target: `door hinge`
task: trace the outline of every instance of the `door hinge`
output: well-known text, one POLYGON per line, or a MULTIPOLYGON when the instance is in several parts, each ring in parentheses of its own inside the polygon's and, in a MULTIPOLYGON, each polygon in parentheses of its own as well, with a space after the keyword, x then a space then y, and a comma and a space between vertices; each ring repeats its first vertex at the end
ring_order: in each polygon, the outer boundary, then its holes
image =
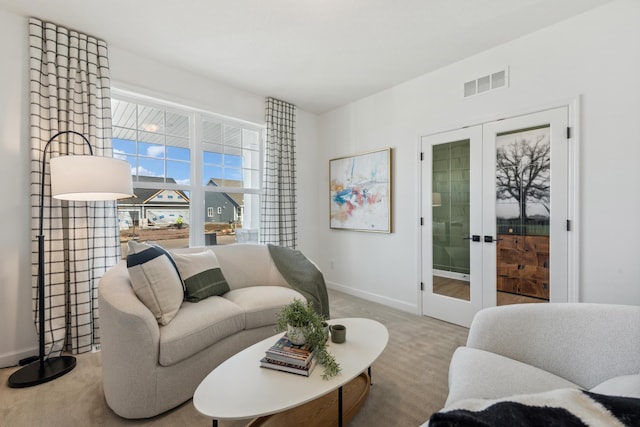
POLYGON ((424 219, 422 216, 420 219, 420 225, 423 226, 424 224, 424 219))
POLYGON ((420 282, 420 290, 423 291, 424 291, 424 283, 422 282, 420 282))
POLYGON ((567 139, 571 139, 571 127, 567 127, 567 139))
POLYGON ((566 231, 571 231, 571 220, 567 219, 566 222, 566 231))
POLYGON ((424 159, 424 152, 421 152, 420 155, 420 161, 423 161, 424 159))

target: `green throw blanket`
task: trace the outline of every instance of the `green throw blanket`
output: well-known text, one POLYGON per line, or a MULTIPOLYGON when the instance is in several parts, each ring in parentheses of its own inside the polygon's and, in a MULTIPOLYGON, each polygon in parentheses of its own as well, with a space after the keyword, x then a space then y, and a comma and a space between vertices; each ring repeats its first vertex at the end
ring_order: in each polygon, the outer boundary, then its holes
POLYGON ((324 279, 322 274, 313 263, 308 260, 300 251, 284 247, 269 244, 268 247, 270 254, 277 268, 289 285, 302 294, 312 305, 314 309, 326 319, 330 319, 328 296, 324 279))

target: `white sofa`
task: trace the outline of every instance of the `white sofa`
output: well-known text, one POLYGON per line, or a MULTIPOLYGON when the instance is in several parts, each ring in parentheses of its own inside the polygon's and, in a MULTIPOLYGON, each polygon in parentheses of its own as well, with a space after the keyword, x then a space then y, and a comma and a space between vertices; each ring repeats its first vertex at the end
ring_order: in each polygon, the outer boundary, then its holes
MULTIPOLYGON (((196 303, 183 302, 176 316, 167 325, 161 326, 151 312, 138 298, 132 288, 125 260, 106 272, 99 284, 99 296, 103 381, 104 394, 109 407, 120 416, 127 418, 144 418, 151 417, 173 408, 191 398, 199 383, 212 369, 237 352, 275 333, 274 327, 278 311, 295 298, 305 300, 302 294, 291 288, 276 267, 266 246, 253 243, 210 247, 214 252, 231 290, 222 296, 213 296, 196 303)), ((187 254, 207 249, 195 248, 181 251, 187 254)))
POLYGON ((640 397, 640 377, 640 306, 579 303, 552 303, 512 305, 485 309, 477 313, 471 325, 466 346, 457 348, 452 358, 449 371, 449 391, 444 410, 469 399, 502 399, 517 395, 541 393, 561 389, 581 389, 614 396, 640 397))

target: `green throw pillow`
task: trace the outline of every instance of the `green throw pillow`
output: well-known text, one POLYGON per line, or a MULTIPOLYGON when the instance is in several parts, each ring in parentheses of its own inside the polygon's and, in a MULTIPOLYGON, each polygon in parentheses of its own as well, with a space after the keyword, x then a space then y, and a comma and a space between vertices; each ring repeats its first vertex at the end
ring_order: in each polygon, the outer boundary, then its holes
POLYGON ((173 252, 172 256, 175 262, 186 289, 186 299, 190 302, 197 302, 212 296, 221 295, 229 291, 230 288, 222 272, 215 254, 209 250, 195 253, 177 253, 173 252))

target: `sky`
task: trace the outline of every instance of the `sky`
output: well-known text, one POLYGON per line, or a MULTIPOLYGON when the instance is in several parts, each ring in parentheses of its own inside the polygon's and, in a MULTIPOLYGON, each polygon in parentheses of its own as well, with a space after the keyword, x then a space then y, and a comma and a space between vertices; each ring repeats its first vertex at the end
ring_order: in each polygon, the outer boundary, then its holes
MULTIPOLYGON (((173 178, 176 183, 186 185, 190 183, 190 149, 179 147, 161 145, 115 138, 112 140, 114 157, 128 161, 131 166, 132 175, 173 178)), ((209 152, 205 151, 203 157, 203 186, 212 178, 242 181, 242 156, 209 152)))

